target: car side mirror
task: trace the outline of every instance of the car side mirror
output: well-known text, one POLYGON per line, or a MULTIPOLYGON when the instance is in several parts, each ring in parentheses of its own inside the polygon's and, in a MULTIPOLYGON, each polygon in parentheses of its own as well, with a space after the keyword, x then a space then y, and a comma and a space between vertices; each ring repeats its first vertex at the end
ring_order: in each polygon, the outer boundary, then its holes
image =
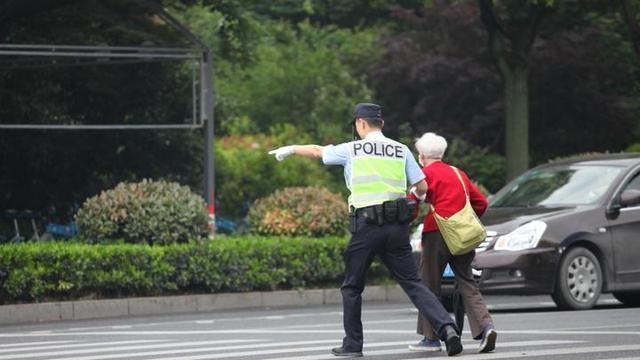
POLYGON ((640 204, 640 190, 632 189, 628 189, 623 192, 620 197, 620 204, 624 207, 629 206, 636 205, 640 204))

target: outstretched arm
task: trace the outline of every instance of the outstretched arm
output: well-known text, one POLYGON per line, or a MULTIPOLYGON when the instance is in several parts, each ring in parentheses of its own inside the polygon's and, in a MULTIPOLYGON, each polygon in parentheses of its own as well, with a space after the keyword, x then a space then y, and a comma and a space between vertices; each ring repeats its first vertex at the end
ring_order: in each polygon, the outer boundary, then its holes
POLYGON ((291 145, 282 147, 268 152, 275 156, 278 161, 282 161, 287 157, 295 154, 306 157, 315 158, 322 158, 324 147, 317 145, 310 144, 312 145, 291 145))
POLYGON ((317 145, 294 145, 294 153, 298 155, 313 158, 322 158, 323 152, 324 147, 317 145))

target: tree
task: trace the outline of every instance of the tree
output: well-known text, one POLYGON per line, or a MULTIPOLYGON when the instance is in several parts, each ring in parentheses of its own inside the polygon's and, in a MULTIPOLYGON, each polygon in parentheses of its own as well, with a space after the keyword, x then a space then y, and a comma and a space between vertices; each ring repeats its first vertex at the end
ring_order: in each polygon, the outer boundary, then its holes
POLYGON ((498 120, 501 109, 501 101, 496 95, 500 90, 500 79, 492 64, 492 60, 485 46, 487 36, 480 21, 477 7, 468 1, 447 5, 430 7, 418 12, 408 9, 398 9, 393 13, 402 30, 387 35, 382 42, 383 53, 381 59, 370 68, 369 77, 378 96, 387 110, 385 130, 398 137, 411 139, 425 131, 436 131, 448 138, 461 137, 467 141, 483 147, 490 147, 492 151, 501 151, 503 129, 498 120))
MULTIPOLYGON (((171 179, 200 190, 202 175, 202 133, 198 131, 65 132, 61 131, 1 130, 0 136, 0 190, 0 211, 9 208, 40 210, 53 205, 62 211, 121 181, 154 178, 171 179)), ((92 124, 180 122, 190 115, 191 102, 190 72, 176 62, 113 63, 100 59, 94 62, 59 59, 55 61, 22 62, 4 58, 0 68, 0 123, 92 124)), ((14 1, 3 3, 5 20, 0 25, 0 43, 97 45, 101 44, 132 45, 151 43, 162 46, 182 44, 183 38, 163 24, 155 21, 144 8, 138 8, 133 5, 150 3, 146 1, 125 2, 116 0, 63 1, 14 1)))
POLYGON ((625 25, 627 34, 633 45, 633 48, 639 58, 640 56, 640 20, 639 16, 640 12, 640 1, 636 0, 586 0, 581 3, 586 10, 592 10, 605 15, 615 13, 619 14, 622 21, 625 25))
POLYGON ((578 16, 563 13, 563 9, 557 9, 556 15, 549 19, 547 28, 560 24, 561 28, 548 29, 541 32, 539 44, 532 58, 530 89, 530 115, 532 120, 530 128, 531 162, 535 164, 560 156, 586 152, 614 152, 623 150, 638 137, 638 105, 639 91, 637 77, 640 66, 631 43, 615 29, 622 28, 621 23, 615 24, 610 17, 585 17, 588 21, 574 22, 578 16), (569 27, 565 15, 575 20, 569 27))
MULTIPOLYGON (((479 15, 479 8, 475 2, 463 1, 426 8, 420 11, 398 9, 395 13, 400 31, 386 35, 382 43, 384 53, 369 73, 373 88, 387 110, 385 129, 409 141, 425 131, 435 131, 450 139, 461 138, 475 146, 488 149, 490 153, 504 154, 504 101, 501 77, 487 46, 488 35, 479 15)), ((540 30, 535 51, 531 54, 529 87, 530 103, 530 164, 535 165, 555 157, 590 151, 619 151, 631 143, 638 127, 636 123, 638 90, 636 80, 639 67, 629 42, 620 34, 625 32, 621 22, 579 8, 568 6, 556 6, 540 30)), ((492 189, 504 182, 502 178, 486 185, 492 189)))
POLYGON ((505 111, 505 132, 507 167, 507 179, 513 178, 526 170, 529 166, 529 76, 532 48, 538 34, 542 20, 547 16, 553 4, 553 0, 478 0, 481 13, 481 18, 487 30, 489 37, 489 47, 503 80, 503 91, 505 111))
POLYGON ((285 20, 295 24, 308 20, 315 25, 324 26, 329 25, 344 28, 365 28, 392 21, 392 10, 397 7, 418 9, 425 5, 425 0, 307 0, 303 1, 297 0, 274 0, 270 1, 256 0, 242 0, 246 7, 260 16, 264 16, 272 19, 285 20))

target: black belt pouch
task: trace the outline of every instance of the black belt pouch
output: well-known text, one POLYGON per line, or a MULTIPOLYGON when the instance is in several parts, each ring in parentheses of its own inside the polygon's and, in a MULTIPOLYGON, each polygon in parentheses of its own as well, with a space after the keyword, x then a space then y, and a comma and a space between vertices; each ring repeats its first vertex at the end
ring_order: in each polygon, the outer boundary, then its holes
POLYGON ((362 208, 361 210, 366 223, 369 224, 377 224, 378 222, 378 218, 375 206, 369 206, 371 207, 362 208))
POLYGON ((355 211, 349 214, 349 231, 353 234, 355 234, 357 230, 357 217, 355 211))
POLYGON ((387 223, 392 224, 398 222, 399 209, 397 201, 387 201, 383 203, 384 213, 384 218, 386 222, 387 223))
POLYGON ((409 202, 409 199, 403 198, 395 201, 398 207, 398 215, 397 219, 400 224, 405 224, 410 222, 413 216, 414 211, 416 206, 415 202, 409 202))

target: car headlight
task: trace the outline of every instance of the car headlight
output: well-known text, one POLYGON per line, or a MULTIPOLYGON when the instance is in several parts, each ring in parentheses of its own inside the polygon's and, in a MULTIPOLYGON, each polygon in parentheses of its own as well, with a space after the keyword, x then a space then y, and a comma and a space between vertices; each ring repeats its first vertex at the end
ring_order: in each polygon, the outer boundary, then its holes
POLYGON ((493 249, 495 250, 517 251, 534 248, 538 245, 538 243, 546 229, 547 225, 545 222, 536 220, 525 224, 519 227, 510 233, 499 237, 493 249))

